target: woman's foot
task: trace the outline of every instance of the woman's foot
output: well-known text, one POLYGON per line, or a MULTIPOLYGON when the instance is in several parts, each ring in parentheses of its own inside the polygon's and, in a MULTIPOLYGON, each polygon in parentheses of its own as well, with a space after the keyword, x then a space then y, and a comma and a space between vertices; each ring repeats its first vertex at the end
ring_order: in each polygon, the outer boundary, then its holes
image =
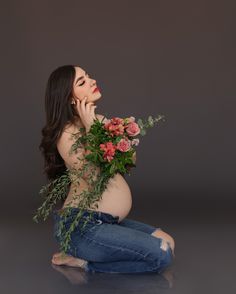
POLYGON ((82 259, 76 258, 70 255, 64 254, 61 252, 59 252, 54 254, 52 260, 51 260, 53 264, 58 265, 65 265, 75 267, 79 267, 83 268, 87 265, 87 261, 82 259))

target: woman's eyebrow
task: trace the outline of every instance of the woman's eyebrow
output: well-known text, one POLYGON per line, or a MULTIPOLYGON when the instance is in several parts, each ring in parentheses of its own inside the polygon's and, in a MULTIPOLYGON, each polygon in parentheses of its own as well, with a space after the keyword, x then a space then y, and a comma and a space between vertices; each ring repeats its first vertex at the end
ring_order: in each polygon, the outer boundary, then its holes
MULTIPOLYGON (((79 77, 76 81, 75 84, 76 85, 78 81, 84 78, 84 76, 79 77)), ((87 74, 85 71, 85 76, 87 74)))

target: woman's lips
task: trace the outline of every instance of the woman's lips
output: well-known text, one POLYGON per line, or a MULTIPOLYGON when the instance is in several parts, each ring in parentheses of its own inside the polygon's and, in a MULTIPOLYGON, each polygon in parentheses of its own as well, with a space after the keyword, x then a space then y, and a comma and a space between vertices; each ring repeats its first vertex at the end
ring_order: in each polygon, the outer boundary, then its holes
POLYGON ((97 87, 96 87, 93 92, 94 93, 98 91, 100 92, 99 88, 97 87))

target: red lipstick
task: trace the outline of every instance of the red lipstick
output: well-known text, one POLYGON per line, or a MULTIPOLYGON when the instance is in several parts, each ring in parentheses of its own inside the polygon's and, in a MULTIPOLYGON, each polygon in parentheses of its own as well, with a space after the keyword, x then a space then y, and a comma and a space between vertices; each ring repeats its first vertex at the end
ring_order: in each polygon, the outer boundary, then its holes
POLYGON ((93 92, 93 93, 99 91, 100 92, 99 88, 97 87, 96 87, 93 92))

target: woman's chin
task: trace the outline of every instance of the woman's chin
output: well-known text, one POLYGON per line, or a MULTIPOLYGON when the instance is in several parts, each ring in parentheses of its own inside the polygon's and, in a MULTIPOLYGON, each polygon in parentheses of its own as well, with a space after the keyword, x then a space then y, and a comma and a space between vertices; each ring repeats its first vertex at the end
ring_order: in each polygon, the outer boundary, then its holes
POLYGON ((102 97, 101 93, 100 92, 98 93, 93 93, 97 95, 94 95, 93 100, 94 102, 98 100, 102 97))
POLYGON ((101 97, 102 95, 100 91, 98 91, 94 93, 94 96, 101 97))

